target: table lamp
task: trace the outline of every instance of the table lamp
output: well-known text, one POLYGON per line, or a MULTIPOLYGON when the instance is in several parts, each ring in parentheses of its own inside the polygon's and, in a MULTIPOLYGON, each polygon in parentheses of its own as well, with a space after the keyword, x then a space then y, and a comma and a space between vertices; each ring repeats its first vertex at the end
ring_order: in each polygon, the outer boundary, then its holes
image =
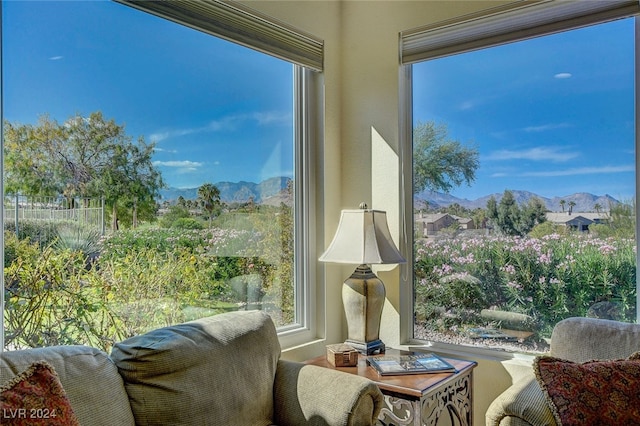
POLYGON ((385 352, 385 346, 379 337, 381 317, 386 295, 384 284, 370 268, 369 264, 394 264, 406 262, 392 240, 387 223, 386 212, 377 210, 368 209, 366 204, 362 203, 360 209, 342 210, 339 224, 332 242, 319 259, 323 262, 327 262, 359 265, 354 272, 344 283, 342 289, 342 297, 348 328, 348 339, 344 342, 365 355, 385 352))

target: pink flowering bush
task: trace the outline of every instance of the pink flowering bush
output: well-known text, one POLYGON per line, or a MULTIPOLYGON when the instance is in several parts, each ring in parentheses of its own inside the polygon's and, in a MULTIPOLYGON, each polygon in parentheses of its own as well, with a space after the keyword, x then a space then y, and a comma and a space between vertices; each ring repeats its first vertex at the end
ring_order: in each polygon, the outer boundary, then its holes
POLYGON ((533 318, 538 325, 539 336, 548 336, 556 322, 570 316, 586 316, 590 308, 599 302, 611 302, 616 305, 620 321, 634 321, 636 309, 636 270, 635 239, 598 239, 585 234, 558 235, 552 234, 541 238, 499 237, 485 237, 418 240, 415 245, 415 320, 430 329, 444 332, 454 329, 486 326, 479 314, 482 309, 494 309, 526 314, 533 318), (465 295, 454 297, 454 292, 444 288, 443 279, 456 274, 467 274, 477 279, 481 298, 473 290, 471 300, 465 295))

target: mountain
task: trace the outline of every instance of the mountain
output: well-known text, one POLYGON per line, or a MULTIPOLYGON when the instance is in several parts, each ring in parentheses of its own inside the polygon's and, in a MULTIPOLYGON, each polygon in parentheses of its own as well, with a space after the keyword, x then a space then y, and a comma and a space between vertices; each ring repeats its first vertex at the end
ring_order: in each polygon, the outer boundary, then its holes
MULTIPOLYGON (((565 200, 565 212, 569 207, 569 203, 574 202, 573 211, 580 212, 592 212, 596 210, 594 206, 599 205, 603 211, 607 211, 610 205, 621 203, 619 201, 607 194, 600 196, 584 192, 550 198, 544 197, 528 191, 520 190, 512 190, 515 200, 519 205, 523 204, 536 197, 542 200, 548 210, 561 212, 563 209, 560 201, 565 200)), ((443 207, 447 207, 452 204, 456 203, 468 209, 485 208, 489 199, 493 196, 499 203, 504 193, 496 193, 488 195, 472 200, 460 198, 454 196, 433 191, 424 191, 414 196, 414 203, 418 206, 425 206, 432 209, 443 207)))
MULTIPOLYGON (((220 197, 222 202, 229 203, 241 203, 248 202, 252 197, 255 203, 273 203, 274 199, 279 200, 287 200, 285 192, 290 179, 286 177, 276 177, 257 183, 243 181, 237 182, 219 182, 214 184, 220 191, 220 197)), ((198 188, 168 188, 160 190, 161 201, 167 201, 171 202, 176 200, 181 196, 186 199, 197 199, 197 192, 198 188)))
MULTIPOLYGON (((291 196, 285 192, 291 178, 283 177, 276 177, 257 183, 243 181, 237 182, 219 182, 215 184, 221 192, 221 201, 228 203, 245 203, 252 197, 254 202, 262 204, 278 205, 282 202, 291 204, 291 196)), ((511 190, 518 204, 523 204, 536 197, 542 200, 549 211, 562 211, 561 199, 565 201, 565 211, 568 210, 570 201, 574 203, 573 212, 594 212, 596 204, 600 205, 603 211, 607 211, 610 205, 620 203, 619 201, 607 194, 600 196, 584 192, 550 198, 540 196, 532 192, 521 190, 511 190)), ((451 195, 433 191, 424 191, 414 195, 414 203, 419 208, 427 207, 433 209, 444 207, 456 203, 468 209, 485 208, 489 199, 493 196, 499 203, 504 193, 495 193, 472 200, 456 197, 451 195)), ((181 196, 186 199, 197 199, 197 188, 168 188, 160 191, 162 200, 171 202, 176 200, 181 196)))

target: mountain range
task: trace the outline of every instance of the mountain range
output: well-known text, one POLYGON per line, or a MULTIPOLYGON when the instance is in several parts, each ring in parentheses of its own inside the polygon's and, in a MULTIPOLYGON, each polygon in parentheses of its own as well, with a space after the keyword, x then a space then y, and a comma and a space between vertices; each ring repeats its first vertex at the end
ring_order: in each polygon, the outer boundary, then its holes
MULTIPOLYGON (((248 202, 252 197, 255 203, 263 204, 278 205, 282 202, 290 204, 291 198, 285 191, 291 179, 286 177, 275 177, 256 183, 243 181, 237 182, 222 181, 214 184, 220 191, 221 201, 227 203, 241 203, 248 202)), ((565 201, 564 211, 569 209, 569 203, 574 202, 573 211, 578 212, 592 212, 596 210, 596 205, 599 205, 602 211, 607 211, 610 205, 621 202, 607 194, 603 195, 596 195, 583 192, 550 198, 544 197, 529 191, 519 190, 511 190, 518 204, 523 204, 536 197, 542 200, 550 211, 563 211, 561 200, 565 201)), ((471 200, 433 191, 424 191, 414 195, 414 204, 419 208, 426 207, 433 209, 449 206, 456 203, 468 209, 485 208, 489 199, 493 196, 499 203, 504 193, 495 193, 471 200)), ((196 199, 198 187, 194 188, 167 188, 160 191, 162 200, 174 202, 181 196, 185 199, 196 199)))
MULTIPOLYGON (((538 195, 529 191, 519 190, 511 190, 517 203, 520 205, 526 203, 534 197, 542 200, 549 211, 565 211, 569 209, 569 204, 573 202, 573 211, 578 212, 595 212, 598 204, 600 211, 608 211, 610 206, 621 202, 607 194, 603 195, 596 195, 584 192, 550 198, 538 195), (564 209, 560 200, 564 200, 565 204, 564 209)), ((488 200, 493 196, 499 203, 504 193, 496 193, 488 195, 472 200, 460 198, 454 196, 433 191, 424 191, 414 195, 414 204, 418 207, 427 207, 431 209, 436 209, 442 207, 447 207, 452 204, 456 203, 467 209, 486 208, 488 200)))
MULTIPOLYGON (((286 188, 291 179, 286 177, 275 177, 256 183, 243 181, 237 182, 230 182, 224 181, 213 184, 220 190, 220 198, 223 203, 242 203, 247 202, 252 198, 255 203, 278 205, 282 202, 287 202, 286 188)), ((187 200, 198 198, 197 192, 199 188, 175 188, 171 187, 160 190, 161 201, 175 202, 180 196, 187 200)))

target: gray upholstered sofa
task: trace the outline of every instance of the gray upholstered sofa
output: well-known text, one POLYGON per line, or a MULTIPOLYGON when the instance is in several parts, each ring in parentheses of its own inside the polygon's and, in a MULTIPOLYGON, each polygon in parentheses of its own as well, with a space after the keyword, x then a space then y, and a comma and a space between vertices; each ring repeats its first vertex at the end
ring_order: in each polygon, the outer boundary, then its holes
MULTIPOLYGON (((576 317, 567 319, 560 322, 554 328, 551 339, 550 356, 578 363, 595 360, 623 359, 640 350, 640 325, 624 323, 608 320, 576 317)), ((498 425, 503 426, 531 426, 556 425, 553 415, 532 369, 530 373, 518 379, 514 384, 495 399, 489 407, 486 414, 486 426, 498 425)))
POLYGON ((382 394, 372 382, 357 376, 280 359, 281 351, 274 324, 266 314, 258 311, 244 311, 219 315, 156 330, 115 344, 110 356, 94 348, 82 346, 61 346, 0 353, 0 383, 4 383, 36 361, 44 360, 53 366, 81 425, 226 425, 256 426, 263 425, 373 425, 382 405, 382 394))

